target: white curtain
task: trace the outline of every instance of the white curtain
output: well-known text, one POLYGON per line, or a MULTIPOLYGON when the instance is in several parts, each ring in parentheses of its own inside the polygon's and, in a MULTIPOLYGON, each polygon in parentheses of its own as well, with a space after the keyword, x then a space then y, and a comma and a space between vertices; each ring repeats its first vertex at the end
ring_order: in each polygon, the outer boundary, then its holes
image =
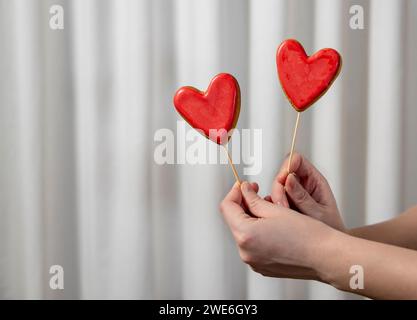
POLYGON ((351 227, 391 218, 417 201, 417 107, 417 62, 417 1, 380 0, 376 1, 295 0, 0 0, 0 298, 111 298, 278 299, 345 299, 354 297, 317 282, 265 278, 254 273, 241 262, 231 236, 218 212, 218 204, 233 183, 233 176, 226 165, 159 165, 154 162, 154 133, 161 128, 176 130, 178 116, 172 105, 172 96, 178 86, 191 85, 204 89, 215 74, 226 71, 235 75, 241 85, 242 105, 238 128, 262 129, 262 172, 247 179, 259 182, 261 194, 265 195, 282 160, 288 151, 295 114, 283 96, 276 74, 275 51, 282 39, 293 37, 301 41, 309 54, 323 47, 335 47, 343 55, 343 70, 330 91, 314 106, 302 115, 297 150, 305 154, 328 177, 347 225, 351 227), (64 291, 49 288, 49 267, 57 264, 64 268, 64 291), (54 3, 64 7, 64 30, 51 30, 49 9, 54 3), (354 30, 349 27, 350 6, 360 4, 364 10, 364 30, 354 30))

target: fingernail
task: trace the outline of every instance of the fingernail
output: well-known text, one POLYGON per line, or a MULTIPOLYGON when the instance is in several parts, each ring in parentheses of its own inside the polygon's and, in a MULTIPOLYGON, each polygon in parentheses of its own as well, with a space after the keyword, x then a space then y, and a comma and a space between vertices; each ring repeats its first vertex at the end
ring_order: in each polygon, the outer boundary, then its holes
POLYGON ((246 181, 242 183, 241 187, 243 192, 248 192, 252 191, 252 189, 251 185, 247 182, 246 181))
POLYGON ((293 176, 298 183, 300 183, 300 179, 298 175, 296 173, 292 173, 293 176))
POLYGON ((291 173, 288 177, 287 182, 288 180, 288 185, 287 187, 292 190, 294 190, 296 187, 298 182, 294 174, 291 173))
MULTIPOLYGON (((282 194, 280 198, 276 200, 276 204, 277 204, 281 205, 284 197, 284 194, 282 194)), ((285 193, 285 188, 284 191, 285 193)))

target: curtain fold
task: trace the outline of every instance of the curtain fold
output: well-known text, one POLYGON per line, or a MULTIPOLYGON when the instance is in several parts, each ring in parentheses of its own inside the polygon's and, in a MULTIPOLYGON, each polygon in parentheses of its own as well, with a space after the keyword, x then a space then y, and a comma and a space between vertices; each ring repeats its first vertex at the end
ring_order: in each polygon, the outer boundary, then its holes
POLYGON ((403 36, 404 30, 405 2, 398 3, 384 0, 381 5, 375 2, 371 2, 370 21, 375 28, 371 28, 369 46, 371 59, 369 61, 368 130, 367 153, 367 222, 375 222, 389 218, 395 215, 401 208, 400 200, 401 196, 400 192, 392 192, 396 190, 401 190, 401 168, 398 164, 402 163, 401 155, 402 151, 401 144, 401 127, 404 99, 403 85, 404 55, 405 40, 403 36), (378 141, 385 141, 379 144, 378 141))
MULTIPOLYGON (((266 195, 282 160, 288 152, 296 114, 283 95, 276 73, 275 54, 278 44, 287 37, 302 41, 308 54, 325 47, 334 47, 343 55, 342 73, 327 94, 302 116, 296 150, 306 155, 328 178, 347 225, 352 227, 389 219, 416 202, 417 195, 416 98, 417 68, 414 62, 417 51, 416 30, 417 6, 415 1, 256 0, 0 0, 0 201, 0 298, 93 298, 252 299, 348 299, 357 297, 316 282, 265 278, 253 272, 241 262, 232 237, 219 214, 218 205, 235 180, 227 164, 179 164, 190 145, 197 143, 207 146, 209 153, 225 160, 224 150, 196 135, 173 109, 172 98, 177 88, 186 84, 205 89, 211 78, 221 72, 233 73, 241 87, 242 109, 237 129, 262 129, 262 170, 254 176, 245 176, 242 154, 231 150, 242 178, 259 182, 261 195, 266 195), (172 130, 176 164, 159 165, 154 158, 155 148, 160 144, 160 129, 172 130), (65 290, 50 290, 49 267, 62 264, 65 272, 65 290), (350 6, 360 4, 364 9, 365 29, 355 31, 349 27, 350 6), (65 30, 50 30, 51 5, 62 5, 65 13, 65 30)), ((242 143, 236 132, 231 142, 242 143)), ((247 145, 245 157, 254 151, 247 145)))

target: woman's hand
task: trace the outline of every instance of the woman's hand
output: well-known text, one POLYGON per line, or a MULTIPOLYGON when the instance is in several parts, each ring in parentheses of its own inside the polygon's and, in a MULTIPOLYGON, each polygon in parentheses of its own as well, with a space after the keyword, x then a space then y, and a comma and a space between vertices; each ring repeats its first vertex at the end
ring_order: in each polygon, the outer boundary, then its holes
POLYGON ((320 263, 323 252, 320 248, 337 232, 324 224, 307 216, 298 213, 281 205, 277 205, 259 197, 254 187, 245 181, 240 187, 236 183, 222 202, 220 207, 224 217, 230 228, 237 243, 242 260, 251 266, 253 270, 266 276, 292 278, 320 280, 316 267, 320 263))
POLYGON ((221 204, 221 210, 225 219, 229 226, 238 245, 241 258, 257 272, 267 276, 285 278, 312 279, 327 283, 339 289, 352 292, 373 298, 386 299, 417 299, 417 271, 413 266, 417 265, 417 252, 411 250, 353 237, 338 231, 308 216, 261 198, 256 194, 257 186, 244 182, 241 187, 236 184, 225 198, 221 204), (359 288, 352 285, 352 280, 356 281, 351 272, 352 265, 361 269, 363 284, 359 288))
POLYGON ((287 158, 282 165, 280 170, 273 182, 271 194, 272 203, 286 203, 282 199, 287 196, 290 203, 297 211, 321 221, 335 229, 345 232, 346 230, 340 214, 333 194, 327 181, 323 176, 308 160, 298 153, 294 153, 291 163, 290 174, 288 174, 287 168, 289 159, 287 158))

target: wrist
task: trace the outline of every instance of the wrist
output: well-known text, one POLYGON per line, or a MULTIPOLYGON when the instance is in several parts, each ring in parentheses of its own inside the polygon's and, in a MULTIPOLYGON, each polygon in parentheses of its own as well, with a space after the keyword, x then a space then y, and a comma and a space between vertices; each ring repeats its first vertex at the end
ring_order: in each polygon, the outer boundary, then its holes
POLYGON ((344 268, 344 261, 346 258, 346 251, 345 249, 349 244, 351 237, 343 232, 330 228, 329 227, 324 236, 320 240, 320 241, 316 246, 314 257, 312 260, 312 265, 317 275, 319 281, 326 283, 342 290, 344 289, 344 278, 349 276, 349 268, 344 268))

